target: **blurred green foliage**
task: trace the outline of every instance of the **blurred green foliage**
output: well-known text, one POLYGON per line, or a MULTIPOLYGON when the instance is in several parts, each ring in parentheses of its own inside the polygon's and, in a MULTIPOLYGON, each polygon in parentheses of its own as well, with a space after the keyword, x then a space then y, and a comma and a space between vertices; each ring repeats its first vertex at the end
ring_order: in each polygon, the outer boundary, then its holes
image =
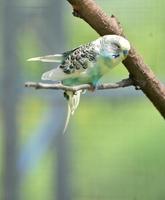
POLYGON ((162 199, 165 197, 164 188, 164 170, 165 166, 164 151, 165 136, 164 133, 165 128, 164 121, 153 107, 152 108, 149 102, 144 100, 141 98, 135 98, 133 99, 123 99, 122 104, 119 99, 106 101, 94 102, 90 98, 90 101, 82 103, 78 113, 74 118, 74 135, 72 134, 73 140, 72 140, 74 160, 72 166, 74 180, 73 182, 75 199, 127 199, 137 199, 144 200, 148 199, 152 200, 157 199, 162 199))
MULTIPOLYGON (((71 168, 69 176, 71 181, 72 195, 72 199, 88 200, 89 199, 114 199, 121 200, 125 199, 130 200, 134 199, 147 200, 164 199, 165 195, 164 190, 164 179, 165 175, 164 170, 165 166, 164 151, 165 136, 164 133, 165 128, 164 121, 149 101, 140 97, 128 99, 122 99, 102 100, 91 97, 87 102, 83 97, 80 106, 72 120, 72 126, 70 135, 71 139, 70 144, 72 157, 70 157, 71 164, 71 168)), ((52 168, 52 164, 53 152, 49 151, 43 158, 37 167, 28 175, 22 188, 23 195, 23 199, 35 198, 36 200, 48 198, 52 199, 51 182, 56 168, 52 168)))
POLYGON ((19 108, 19 120, 18 118, 19 124, 20 133, 19 137, 21 146, 25 144, 31 136, 32 135, 28 133, 33 133, 33 135, 35 131, 33 130, 37 130, 39 124, 44 116, 47 106, 46 102, 43 101, 38 99, 38 98, 31 97, 29 98, 23 98, 21 102, 20 103, 21 106, 19 108), (31 116, 29 119, 29 115, 31 116))

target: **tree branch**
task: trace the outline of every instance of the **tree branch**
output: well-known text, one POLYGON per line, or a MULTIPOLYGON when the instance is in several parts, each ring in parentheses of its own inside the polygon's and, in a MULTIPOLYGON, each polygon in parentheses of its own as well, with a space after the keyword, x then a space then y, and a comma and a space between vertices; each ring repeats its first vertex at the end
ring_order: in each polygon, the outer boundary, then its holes
MULTIPOLYGON (((123 63, 129 72, 134 81, 141 89, 144 93, 150 100, 155 106, 164 118, 165 118, 165 85, 162 84, 156 77, 150 68, 144 62, 142 58, 137 52, 133 46, 132 46, 131 50, 127 59, 123 61, 123 63)), ((105 35, 110 34, 114 34, 124 36, 122 27, 114 15, 110 16, 106 15, 106 13, 96 4, 94 0, 66 0, 72 5, 73 9, 73 12, 74 16, 77 16, 81 18, 87 22, 94 30, 102 36, 105 35)))
POLYGON ((85 84, 71 87, 72 86, 67 86, 60 84, 62 83, 49 84, 45 83, 27 82, 25 83, 25 87, 32 87, 36 89, 53 89, 58 90, 71 91, 75 92, 79 90, 84 90, 86 89, 92 91, 95 89, 100 90, 109 89, 114 89, 127 87, 132 86, 134 86, 132 79, 128 78, 129 79, 124 79, 116 83, 107 83, 101 84, 99 85, 95 88, 89 84, 85 84))

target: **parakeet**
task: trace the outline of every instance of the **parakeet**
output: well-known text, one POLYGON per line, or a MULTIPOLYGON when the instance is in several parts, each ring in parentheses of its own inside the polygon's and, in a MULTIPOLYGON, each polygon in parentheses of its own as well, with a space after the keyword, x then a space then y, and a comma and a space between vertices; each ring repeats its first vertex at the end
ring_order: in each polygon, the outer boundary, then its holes
MULTIPOLYGON (((58 67, 49 71, 44 73, 41 79, 44 80, 60 81, 63 85, 72 86, 84 84, 91 84, 94 89, 97 85, 99 79, 111 69, 117 65, 126 58, 129 52, 130 48, 130 44, 128 40, 120 36, 114 35, 106 35, 99 38, 94 41, 78 47, 72 50, 65 52, 61 54, 50 55, 39 57, 31 58, 27 60, 30 61, 55 62, 60 63, 58 67)), ((78 107, 82 90, 76 92, 66 91, 64 92, 64 96, 68 101, 68 114, 64 130, 64 133, 69 121, 70 115, 73 115, 77 107, 78 107)))

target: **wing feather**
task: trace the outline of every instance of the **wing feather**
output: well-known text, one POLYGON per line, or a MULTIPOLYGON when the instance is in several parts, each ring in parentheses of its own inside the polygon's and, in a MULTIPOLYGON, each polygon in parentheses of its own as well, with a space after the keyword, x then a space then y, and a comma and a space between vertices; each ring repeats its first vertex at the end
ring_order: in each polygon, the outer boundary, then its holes
POLYGON ((42 76, 42 80, 58 80, 56 81, 72 78, 76 78, 80 76, 81 76, 81 74, 86 72, 86 70, 92 65, 90 64, 96 62, 97 53, 94 48, 94 47, 90 42, 89 44, 83 45, 73 50, 69 51, 63 53, 63 60, 59 66, 55 69, 49 70, 51 71, 45 72, 42 76))
POLYGON ((44 73, 41 78, 43 80, 51 80, 56 81, 63 80, 66 76, 66 74, 58 67, 55 69, 53 69, 44 73))
POLYGON ((34 61, 49 62, 54 62, 61 63, 63 59, 63 54, 57 54, 53 55, 50 55, 38 57, 31 58, 26 61, 34 61))

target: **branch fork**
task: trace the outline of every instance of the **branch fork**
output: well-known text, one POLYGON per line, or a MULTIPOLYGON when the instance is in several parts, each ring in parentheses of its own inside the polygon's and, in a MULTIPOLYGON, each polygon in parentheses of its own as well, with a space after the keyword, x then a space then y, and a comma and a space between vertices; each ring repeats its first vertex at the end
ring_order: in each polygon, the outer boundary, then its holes
POLYGON ((25 83, 25 87, 31 87, 37 89, 49 89, 69 91, 75 92, 79 90, 87 90, 92 91, 97 90, 114 89, 127 87, 131 86, 135 86, 132 79, 128 78, 115 83, 106 83, 97 85, 95 89, 94 88, 93 86, 89 84, 85 84, 74 86, 67 86, 60 83, 52 83, 34 82, 27 82, 25 83))

